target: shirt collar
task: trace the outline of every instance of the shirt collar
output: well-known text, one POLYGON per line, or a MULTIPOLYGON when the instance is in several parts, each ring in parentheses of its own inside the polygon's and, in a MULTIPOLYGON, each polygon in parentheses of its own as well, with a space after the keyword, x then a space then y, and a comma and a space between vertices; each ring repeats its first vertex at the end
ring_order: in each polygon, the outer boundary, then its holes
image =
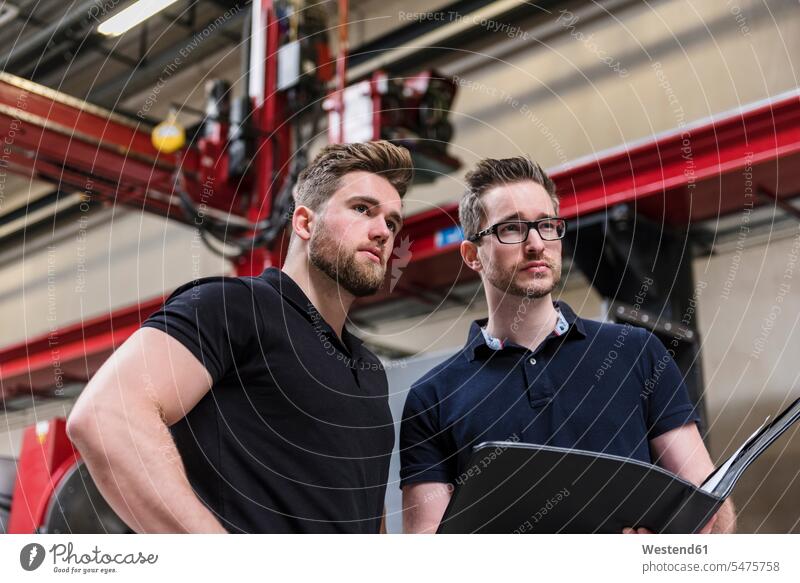
POLYGON ((361 339, 350 333, 346 326, 343 328, 341 341, 302 289, 291 277, 278 268, 270 267, 263 271, 259 277, 274 287, 284 299, 294 306, 296 310, 306 318, 312 325, 317 326, 324 330, 333 341, 343 342, 345 346, 351 353, 360 348, 363 343, 361 339))
MULTIPOLYGON (((475 360, 479 351, 488 349, 494 351, 503 349, 504 345, 503 340, 492 337, 485 329, 489 318, 483 318, 473 322, 470 329, 467 342, 465 346, 465 356, 471 361, 475 360)), ((586 337, 585 329, 581 320, 567 304, 559 299, 552 303, 558 314, 558 320, 552 332, 545 340, 546 341, 552 337, 568 336, 573 334, 579 337, 586 337)))

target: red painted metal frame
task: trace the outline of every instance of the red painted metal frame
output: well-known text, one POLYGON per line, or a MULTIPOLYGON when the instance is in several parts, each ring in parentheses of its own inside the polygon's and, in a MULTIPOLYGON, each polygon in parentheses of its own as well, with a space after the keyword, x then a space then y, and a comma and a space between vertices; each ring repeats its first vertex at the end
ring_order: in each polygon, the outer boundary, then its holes
POLYGON ((768 189, 782 198, 797 193, 800 172, 800 91, 795 91, 736 110, 628 147, 619 148, 586 161, 556 171, 553 175, 562 198, 562 211, 567 218, 597 212, 619 203, 647 202, 641 210, 648 214, 663 215, 667 222, 677 224, 700 221, 740 210, 757 185, 768 189))
POLYGON ((163 304, 165 297, 157 297, 135 305, 77 323, 0 350, 0 397, 7 398, 26 392, 49 392, 69 382, 86 381, 108 357, 118 347, 135 331, 140 327, 141 323, 163 304))
MULTIPOLYGON (((600 212, 615 204, 626 203, 633 205, 637 212, 678 227, 739 211, 760 204, 776 204, 775 200, 759 199, 754 195, 761 189, 774 193, 779 201, 797 193, 800 182, 800 90, 764 102, 632 145, 621 147, 555 170, 552 174, 562 196, 561 214, 571 219, 600 212)), ((53 389, 57 362, 73 378, 86 380, 116 346, 138 327, 141 318, 158 307, 161 297, 98 319, 57 331, 60 351, 56 360, 47 335, 0 351, 0 387, 5 395, 22 390, 53 389)), ((475 279, 475 274, 463 266, 458 253, 458 243, 440 244, 440 234, 457 226, 457 208, 454 204, 443 208, 409 217, 400 238, 410 237, 412 258, 390 296, 387 291, 362 302, 362 306, 428 290, 444 295, 454 284, 475 279)), ((249 269, 257 272, 258 265, 250 264, 249 269)))
POLYGON ((176 156, 160 154, 151 144, 149 127, 87 103, 23 79, 0 72, 0 132, 4 136, 3 157, 9 170, 51 182, 64 190, 75 190, 112 199, 119 203, 133 204, 150 211, 179 218, 180 212, 172 212, 172 178, 179 160, 176 156))
MULTIPOLYGON (((263 1, 260 6, 262 13, 262 22, 266 23, 266 60, 258 66, 264 67, 264 101, 257 108, 253 116, 259 130, 254 164, 256 171, 256 188, 258 193, 263 193, 267 195, 254 197, 253 202, 247 212, 247 217, 253 224, 268 218, 272 209, 272 193, 278 192, 283 178, 286 174, 285 161, 289 161, 290 151, 289 147, 290 127, 288 123, 279 124, 281 112, 285 111, 285 97, 276 91, 277 85, 277 55, 279 47, 279 24, 272 1, 263 1)), ((265 266, 274 264, 276 259, 262 249, 253 249, 235 263, 238 275, 252 275, 260 273, 265 266)))
MULTIPOLYGON (((90 196, 99 195, 115 202, 135 205, 139 208, 178 220, 186 220, 172 195, 174 175, 178 165, 191 176, 197 163, 195 151, 189 149, 181 158, 161 154, 152 145, 148 127, 82 101, 17 77, 0 72, 0 130, 5 136, 3 144, 3 163, 12 171, 51 182, 63 189, 77 189, 90 196)), ((67 381, 86 381, 112 351, 139 327, 140 323, 163 303, 163 298, 156 298, 134 306, 53 332, 0 350, 0 397, 6 398, 25 391, 50 391, 67 381)), ((277 59, 279 28, 272 1, 266 0, 260 4, 267 33, 266 60, 255 65, 265 68, 264 100, 254 111, 258 140, 255 164, 258 187, 245 216, 254 223, 269 217, 273 197, 286 175, 291 152, 291 128, 285 117, 285 95, 277 91, 277 59)), ((244 254, 234 264, 238 275, 258 274, 269 264, 280 264, 286 242, 281 238, 272 253, 257 247, 244 254)))
MULTIPOLYGON (((796 90, 785 94, 633 144, 623 146, 568 164, 551 172, 561 198, 560 215, 579 221, 581 216, 605 211, 612 206, 624 203, 632 205, 635 211, 652 219, 679 228, 764 204, 776 205, 776 201, 757 197, 759 189, 770 191, 780 202, 800 192, 800 91, 796 90)), ((391 300, 404 292, 431 291, 441 296, 458 283, 477 280, 477 275, 462 264, 457 244, 437 245, 437 234, 458 224, 457 203, 407 218, 400 239, 410 237, 412 258, 390 296, 387 291, 359 302, 362 306, 391 300)))

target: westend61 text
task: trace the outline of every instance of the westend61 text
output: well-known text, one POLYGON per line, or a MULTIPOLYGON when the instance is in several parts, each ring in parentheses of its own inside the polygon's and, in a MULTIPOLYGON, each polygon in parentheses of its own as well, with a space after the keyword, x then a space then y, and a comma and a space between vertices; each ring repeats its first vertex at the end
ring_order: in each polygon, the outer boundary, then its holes
POLYGON ((695 544, 693 545, 681 546, 667 545, 663 546, 653 545, 642 545, 643 554, 708 554, 707 544, 695 544))

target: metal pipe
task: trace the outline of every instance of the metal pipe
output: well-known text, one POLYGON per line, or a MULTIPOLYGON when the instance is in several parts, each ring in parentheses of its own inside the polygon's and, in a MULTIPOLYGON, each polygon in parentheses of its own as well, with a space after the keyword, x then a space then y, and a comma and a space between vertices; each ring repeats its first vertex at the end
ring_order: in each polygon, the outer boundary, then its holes
POLYGON ((29 37, 23 42, 15 46, 0 58, 0 69, 7 71, 32 60, 38 60, 46 46, 54 41, 56 36, 83 21, 88 21, 96 18, 102 5, 109 0, 89 0, 57 22, 29 37), (97 11, 93 16, 92 11, 97 11))
MULTIPOLYGON (((125 71, 110 81, 93 89, 87 97, 88 101, 115 108, 121 99, 121 93, 124 89, 126 97, 153 86, 164 72, 165 68, 179 56, 181 50, 186 48, 187 40, 181 39, 167 49, 149 58, 145 66, 138 68, 134 71, 125 71)), ((191 52, 191 61, 198 62, 218 50, 219 46, 213 42, 209 42, 211 36, 218 37, 231 32, 239 32, 239 23, 247 14, 247 10, 240 10, 223 23, 213 30, 205 40, 191 52)), ((181 62, 181 72, 187 70, 187 59, 183 58, 181 62)))
POLYGON ((339 0, 339 49, 336 66, 337 72, 337 92, 336 105, 338 116, 337 142, 344 142, 344 92, 347 80, 346 77, 346 67, 349 38, 348 30, 349 8, 348 0, 339 0))
POLYGON ((794 206, 787 200, 778 197, 777 193, 762 186, 758 188, 758 194, 763 197, 769 199, 774 202, 775 205, 780 208, 789 215, 794 217, 795 219, 800 220, 800 209, 794 206))

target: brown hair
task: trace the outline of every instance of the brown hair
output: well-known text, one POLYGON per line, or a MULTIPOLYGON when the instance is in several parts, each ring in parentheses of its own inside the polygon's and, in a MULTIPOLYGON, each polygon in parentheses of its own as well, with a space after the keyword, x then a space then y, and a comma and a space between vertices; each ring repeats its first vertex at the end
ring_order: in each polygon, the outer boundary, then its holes
POLYGON ((379 175, 387 180, 397 191, 402 199, 413 176, 412 159, 408 150, 384 140, 361 143, 332 144, 325 147, 299 175, 294 195, 295 204, 306 206, 313 210, 319 210, 330 198, 339 187, 341 178, 349 172, 364 171, 379 175))
POLYGON ((485 217, 485 212, 480 198, 489 190, 497 186, 527 181, 535 182, 544 188, 552 200, 556 213, 558 213, 559 203, 555 185, 540 165, 525 156, 513 157, 515 158, 497 159, 486 158, 478 162, 475 168, 465 176, 466 190, 459 204, 459 218, 464 234, 464 238, 468 239, 478 232, 485 217))

